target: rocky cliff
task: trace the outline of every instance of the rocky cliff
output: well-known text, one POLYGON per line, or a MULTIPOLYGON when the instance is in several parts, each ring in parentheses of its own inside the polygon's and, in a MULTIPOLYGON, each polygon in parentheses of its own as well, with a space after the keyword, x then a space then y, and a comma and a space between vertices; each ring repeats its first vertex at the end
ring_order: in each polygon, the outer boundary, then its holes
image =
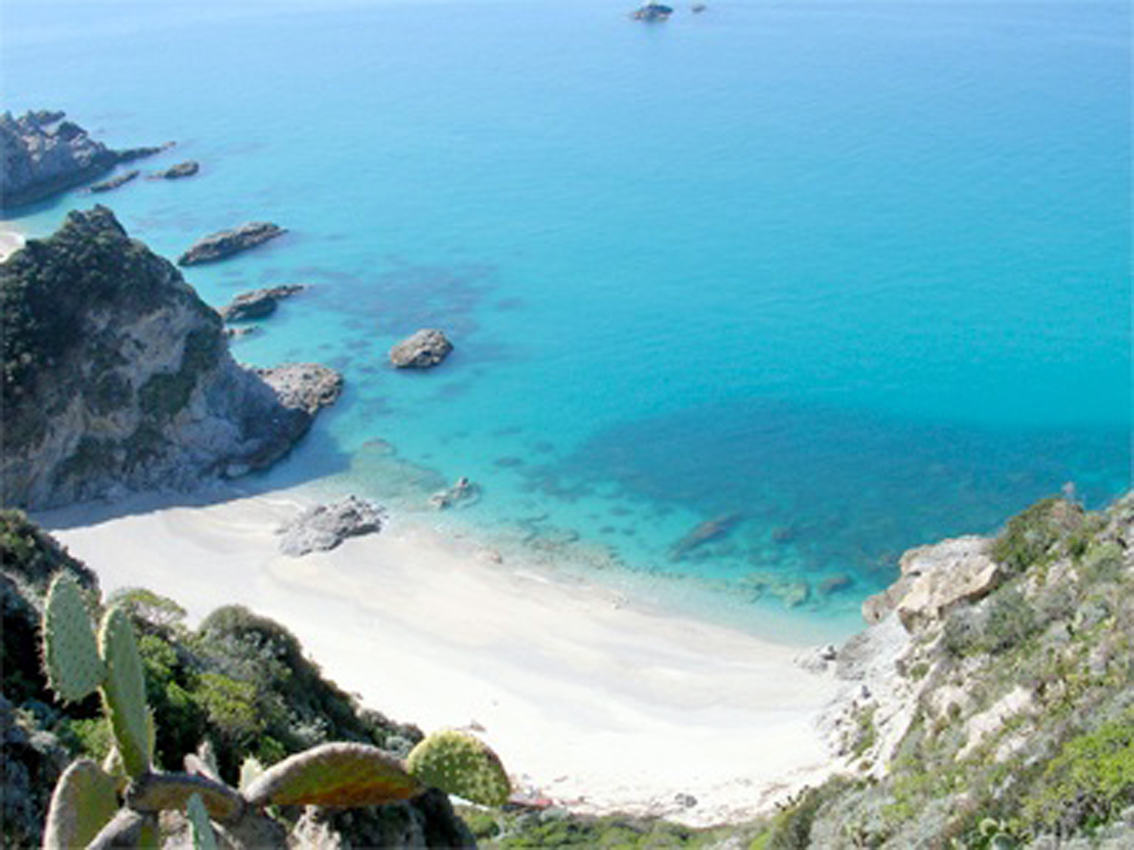
POLYGON ((107 172, 116 165, 161 151, 164 147, 150 147, 116 151, 91 138, 83 128, 65 118, 63 111, 41 110, 27 113, 17 119, 8 111, 0 115, 0 208, 16 207, 44 199, 55 193, 80 185, 107 172))
POLYGON ((54 237, 31 241, 0 267, 3 367, 0 407, 4 443, 0 469, 3 505, 42 508, 140 489, 189 489, 208 477, 237 475, 269 465, 284 455, 309 427, 316 408, 335 399, 341 380, 330 370, 315 365, 260 374, 240 367, 229 354, 220 316, 200 299, 173 265, 130 238, 108 209, 99 206, 88 212, 72 212, 54 237), (311 398, 295 385, 295 374, 307 375, 315 388, 311 398), (272 385, 276 374, 282 375, 281 396, 272 385))

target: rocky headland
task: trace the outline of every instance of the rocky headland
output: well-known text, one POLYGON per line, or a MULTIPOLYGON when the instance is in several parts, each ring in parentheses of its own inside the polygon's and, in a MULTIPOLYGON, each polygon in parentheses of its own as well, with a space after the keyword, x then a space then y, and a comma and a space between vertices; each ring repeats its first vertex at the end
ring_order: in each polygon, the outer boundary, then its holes
POLYGON ((82 127, 66 119, 63 111, 38 110, 29 112, 17 118, 7 111, 0 115, 0 208, 13 208, 36 202, 99 177, 119 164, 155 154, 167 149, 169 145, 115 150, 91 138, 82 127))
POLYGON ((285 234, 286 230, 273 223, 265 222, 250 222, 233 229, 221 231, 207 236, 199 240, 180 256, 177 262, 179 266, 189 266, 222 260, 285 234))
POLYGON ((240 367, 230 356, 220 315, 201 300, 173 265, 127 235, 108 208, 96 207, 91 211, 70 213, 60 230, 50 238, 30 241, 0 266, 0 312, 4 315, 2 413, 5 446, 0 468, 4 505, 43 508, 138 490, 186 490, 216 476, 229 477, 267 466, 284 456, 309 428, 316 410, 336 399, 342 378, 327 368, 307 363, 259 372, 240 367))

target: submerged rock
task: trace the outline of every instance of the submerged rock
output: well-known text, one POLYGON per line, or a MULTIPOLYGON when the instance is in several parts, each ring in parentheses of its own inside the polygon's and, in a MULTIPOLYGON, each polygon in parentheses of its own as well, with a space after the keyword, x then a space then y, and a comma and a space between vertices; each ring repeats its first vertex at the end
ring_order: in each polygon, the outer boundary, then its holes
POLYGON ((58 232, 48 239, 30 241, 0 266, 0 304, 5 318, 0 413, 4 439, 0 468, 3 504, 41 509, 136 490, 162 489, 189 490, 210 478, 236 475, 275 463, 308 430, 318 406, 333 402, 342 381, 329 369, 304 365, 277 368, 265 376, 238 366, 229 353, 220 316, 200 299, 173 265, 128 236, 109 209, 99 206, 88 212, 71 212, 58 232))
POLYGON ((379 504, 351 495, 335 503, 316 506, 305 510, 296 518, 276 530, 281 537, 279 548, 282 553, 294 557, 299 557, 314 551, 325 551, 335 548, 346 538, 380 531, 387 517, 386 511, 379 504))
POLYGON ((681 561, 695 550, 708 543, 722 539, 728 535, 743 519, 742 515, 738 513, 733 513, 700 523, 671 547, 670 556, 671 560, 675 562, 681 561))
POLYGON ((140 171, 136 170, 132 170, 123 174, 102 182, 94 184, 89 187, 89 191, 93 193, 102 193, 111 191, 133 180, 139 176, 140 171))
POLYGON ((429 368, 437 365, 443 361, 453 349, 453 345, 439 329, 422 329, 396 345, 390 350, 389 357, 394 366, 400 368, 429 368))
POLYGON ((286 230, 273 223, 265 222, 253 222, 242 225, 236 229, 221 231, 202 238, 181 255, 177 262, 181 266, 188 266, 221 260, 252 248, 286 233, 286 230))
POLYGON ((457 506, 468 506, 479 501, 481 494, 480 487, 465 477, 461 477, 450 487, 436 492, 428 498, 430 505, 439 510, 457 506))
POLYGON ((227 322, 244 321, 262 318, 274 313, 280 301, 306 289, 303 284, 288 284, 241 293, 234 297, 230 304, 220 310, 222 318, 227 322))
POLYGON ((168 180, 179 179, 195 175, 199 170, 199 164, 195 161, 186 161, 174 165, 164 170, 156 172, 151 175, 151 179, 164 179, 168 180))

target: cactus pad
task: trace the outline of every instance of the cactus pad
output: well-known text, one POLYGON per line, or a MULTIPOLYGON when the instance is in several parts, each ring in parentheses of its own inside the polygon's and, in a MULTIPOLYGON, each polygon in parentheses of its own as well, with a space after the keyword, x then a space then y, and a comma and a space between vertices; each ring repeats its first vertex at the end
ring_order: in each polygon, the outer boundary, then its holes
POLYGON ((506 802, 511 792, 510 782, 498 757, 487 745, 468 734, 448 730, 432 734, 415 746, 407 758, 407 770, 423 783, 482 805, 499 806, 506 802))
POLYGON ((309 804, 339 807, 380 804, 409 799, 426 789, 404 770, 400 762, 392 756, 374 747, 358 744, 338 743, 322 745, 279 762, 260 776, 243 794, 251 806, 309 804))
POLYGON ((66 850, 73 847, 85 847, 114 816, 118 808, 114 777, 107 775, 94 761, 82 759, 74 762, 65 770, 54 789, 45 826, 43 846, 46 850, 66 850))
POLYGON ((136 778, 149 769, 151 760, 150 733, 143 670, 132 627, 124 610, 114 606, 105 615, 99 637, 99 647, 108 673, 101 689, 106 712, 110 720, 119 752, 128 774, 136 778))
POLYGON ((244 801, 238 793, 220 781, 203 776, 184 773, 148 773, 135 780, 130 786, 125 796, 126 805, 136 811, 144 813, 158 813, 162 811, 184 809, 190 797, 196 796, 200 798, 210 818, 222 822, 231 822, 240 818, 244 808, 244 801))
POLYGON ((194 793, 188 800, 186 808, 186 815, 189 822, 194 850, 217 850, 216 838, 209 819, 209 815, 201 798, 198 794, 194 793))
POLYGON ((94 692, 104 680, 105 669, 98 652, 89 616, 77 583, 69 574, 61 573, 53 580, 47 596, 42 623, 45 667, 50 687, 64 702, 76 702, 94 692))

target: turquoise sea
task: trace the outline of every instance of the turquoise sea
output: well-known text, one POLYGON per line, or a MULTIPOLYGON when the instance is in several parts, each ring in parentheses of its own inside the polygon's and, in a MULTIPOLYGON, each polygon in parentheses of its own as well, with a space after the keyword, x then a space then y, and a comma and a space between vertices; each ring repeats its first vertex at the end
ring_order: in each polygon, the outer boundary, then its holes
POLYGON ((50 233, 69 209, 107 203, 133 235, 172 259, 199 236, 250 220, 275 220, 291 233, 249 255, 185 273, 205 299, 220 306, 239 290, 284 282, 314 285, 232 349, 241 361, 319 360, 345 371, 347 395, 285 465, 251 483, 267 489, 300 483, 376 496, 421 519, 479 533, 497 544, 623 588, 634 597, 796 640, 833 636, 855 629, 860 600, 892 580, 902 550, 950 535, 994 532, 1010 515, 1068 483, 1092 507, 1131 487, 1131 16, 1129 3, 775 2, 720 0, 697 16, 683 3, 665 25, 640 25, 625 18, 632 1, 155 3, 4 0, 0 12, 2 109, 60 108, 113 147, 178 141, 146 171, 191 158, 203 165, 198 177, 174 182, 139 180, 98 198, 75 192, 24 212, 11 223, 33 235, 50 233), (439 370, 405 375, 385 365, 390 344, 428 325, 446 329, 457 350, 439 370), (438 514, 425 498, 462 475, 483 488, 476 505, 438 514), (698 522, 731 516, 729 533, 675 560, 673 546, 698 522))

